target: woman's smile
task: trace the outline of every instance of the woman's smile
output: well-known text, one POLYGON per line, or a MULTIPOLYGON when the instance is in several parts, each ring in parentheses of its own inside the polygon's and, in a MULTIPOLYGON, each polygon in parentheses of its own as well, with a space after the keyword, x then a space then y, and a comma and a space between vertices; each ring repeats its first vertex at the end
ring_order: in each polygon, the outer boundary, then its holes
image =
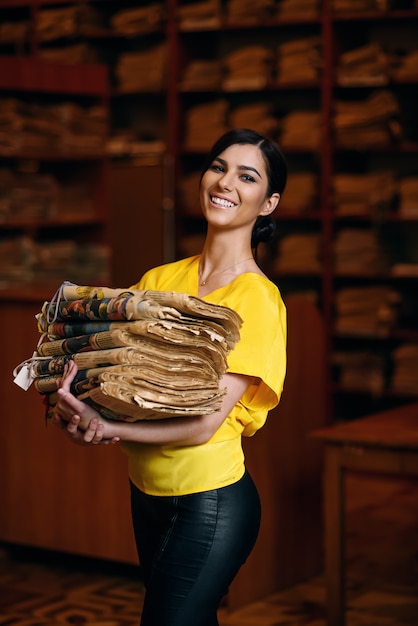
POLYGON ((233 202, 225 198, 219 197, 221 196, 210 195, 210 199, 212 203, 218 206, 226 208, 232 208, 236 206, 236 203, 233 202))

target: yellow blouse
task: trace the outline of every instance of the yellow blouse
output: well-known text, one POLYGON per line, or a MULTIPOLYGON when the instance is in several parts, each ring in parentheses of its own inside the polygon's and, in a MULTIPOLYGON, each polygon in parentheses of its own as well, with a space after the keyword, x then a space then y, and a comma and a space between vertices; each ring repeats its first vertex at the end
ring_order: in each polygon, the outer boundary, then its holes
MULTIPOLYGON (((195 446, 164 446, 127 442, 122 446, 128 455, 130 478, 139 489, 151 495, 182 495, 222 487, 238 481, 244 473, 244 457, 241 445, 241 436, 251 436, 265 424, 268 411, 278 404, 283 387, 286 365, 286 312, 279 290, 271 281, 255 273, 247 273, 239 276, 229 284, 214 291, 202 298, 209 302, 229 307, 235 310, 243 320, 239 341, 228 356, 228 372, 252 376, 255 380, 208 443, 195 446)), ((199 255, 152 269, 132 288, 182 292, 198 296, 198 271, 199 255)))

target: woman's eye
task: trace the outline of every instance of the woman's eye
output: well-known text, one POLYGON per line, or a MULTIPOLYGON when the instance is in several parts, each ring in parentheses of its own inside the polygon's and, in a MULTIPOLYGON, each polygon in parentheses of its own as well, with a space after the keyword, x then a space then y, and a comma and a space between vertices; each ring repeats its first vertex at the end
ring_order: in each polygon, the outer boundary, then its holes
POLYGON ((221 165, 215 164, 213 164, 210 169, 215 172, 223 172, 224 170, 224 169, 221 165))
POLYGON ((255 178, 252 176, 248 174, 244 174, 240 177, 246 182, 255 182, 255 178))

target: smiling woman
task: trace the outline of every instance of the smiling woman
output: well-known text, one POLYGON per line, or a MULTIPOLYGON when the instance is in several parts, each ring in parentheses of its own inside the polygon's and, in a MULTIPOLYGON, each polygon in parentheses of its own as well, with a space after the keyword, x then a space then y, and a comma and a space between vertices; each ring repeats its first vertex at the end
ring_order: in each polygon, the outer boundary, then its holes
POLYGON ((252 250, 257 248, 258 242, 269 240, 275 231, 275 222, 271 217, 278 204, 286 182, 287 173, 285 161, 276 145, 257 133, 243 129, 229 132, 218 140, 208 155, 201 179, 200 194, 200 204, 208 225, 208 233, 199 264, 200 286, 204 287, 217 276, 216 286, 212 281, 210 288, 200 290, 199 295, 203 296, 240 273, 251 272, 263 274, 255 261, 252 250), (224 246, 220 246, 217 256, 213 254, 212 239, 217 232, 219 240, 225 241, 224 246), (227 234, 226 240, 222 235, 222 231, 227 234))
POLYGON ((239 129, 228 132, 215 143, 204 166, 200 183, 200 205, 208 225, 202 254, 151 269, 141 278, 133 289, 182 292, 233 309, 243 320, 240 339, 228 355, 228 371, 221 378, 220 387, 225 389, 220 410, 209 415, 130 423, 108 420, 73 396, 69 390, 77 369, 72 365, 63 376, 54 420, 73 441, 85 444, 119 442, 128 456, 133 525, 146 589, 141 626, 195 626, 198 614, 200 626, 216 626, 218 607, 231 582, 253 548, 258 534, 261 512, 257 490, 245 466, 241 437, 251 436, 264 425, 268 413, 280 400, 286 368, 286 311, 278 288, 265 275, 256 262, 257 245, 273 237, 275 222, 271 215, 277 207, 286 182, 286 163, 277 145, 254 131, 239 129))

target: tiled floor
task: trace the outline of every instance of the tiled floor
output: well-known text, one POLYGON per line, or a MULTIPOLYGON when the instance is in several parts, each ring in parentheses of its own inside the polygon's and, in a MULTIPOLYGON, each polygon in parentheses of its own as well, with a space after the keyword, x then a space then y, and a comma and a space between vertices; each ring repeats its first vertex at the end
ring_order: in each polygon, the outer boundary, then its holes
MULTIPOLYGON (((363 478, 350 479, 347 533, 347 552, 348 562, 347 593, 348 599, 347 626, 418 626, 418 482, 397 482, 363 478)), ((0 549, 0 624, 4 626, 55 626, 88 624, 92 626, 138 626, 143 592, 137 569, 41 552, 29 552, 25 549, 15 550, 3 545, 0 549)), ((220 610, 220 626, 326 626, 325 591, 322 576, 318 577, 276 594, 232 613, 220 610)))

